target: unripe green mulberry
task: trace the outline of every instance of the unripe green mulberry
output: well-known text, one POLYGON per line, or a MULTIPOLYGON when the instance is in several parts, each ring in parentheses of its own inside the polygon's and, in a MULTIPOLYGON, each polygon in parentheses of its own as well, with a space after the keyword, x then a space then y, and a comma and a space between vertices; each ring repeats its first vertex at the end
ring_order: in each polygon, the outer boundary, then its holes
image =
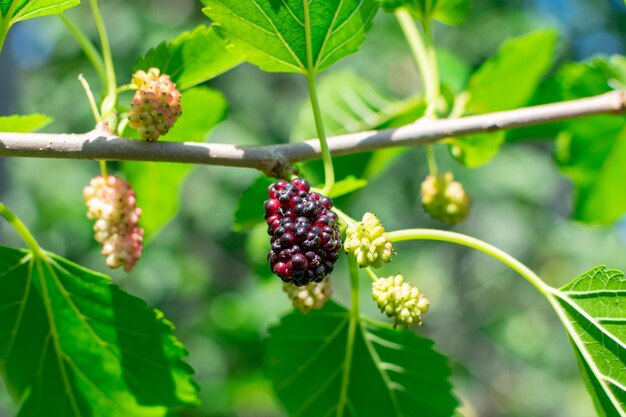
POLYGON ((291 283, 283 283, 283 290, 289 297, 292 301, 293 306, 301 311, 301 312, 306 313, 314 309, 321 309, 332 296, 332 288, 328 275, 320 282, 311 282, 303 286, 297 286, 291 283))
POLYGON ((129 115, 129 125, 138 131, 141 137, 149 141, 155 141, 161 136, 166 134, 181 114, 182 108, 180 101, 180 93, 168 75, 162 73, 156 68, 150 68, 147 73, 140 69, 133 75, 132 82, 137 88, 131 107, 129 115))
POLYGON ((449 172, 439 175, 430 175, 422 182, 421 189, 422 205, 431 217, 447 224, 456 224, 464 220, 469 213, 471 203, 469 197, 460 182, 454 181, 453 173, 449 172))
POLYGON ((421 325, 423 322, 422 315, 428 310, 429 302, 419 289, 406 282, 401 274, 386 278, 380 278, 372 284, 372 295, 381 311, 389 317, 393 317, 395 321, 394 326, 400 324, 407 327, 414 324, 421 325))
POLYGON ((346 233, 347 235, 344 247, 345 253, 352 253, 356 256, 357 264, 361 267, 366 267, 371 266, 378 269, 384 263, 390 262, 393 251, 392 243, 386 238, 384 228, 378 218, 372 213, 364 213, 362 220, 354 225, 348 226, 346 233))

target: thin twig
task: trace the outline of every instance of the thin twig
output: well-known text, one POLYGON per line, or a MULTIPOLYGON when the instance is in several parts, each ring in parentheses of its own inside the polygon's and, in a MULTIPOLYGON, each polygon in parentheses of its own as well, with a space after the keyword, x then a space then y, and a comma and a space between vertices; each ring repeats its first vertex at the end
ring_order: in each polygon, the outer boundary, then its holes
MULTIPOLYGON (((124 160, 177 162, 254 168, 271 175, 282 171, 290 163, 321 158, 320 142, 316 139, 299 143, 261 146, 244 146, 214 143, 182 142, 159 142, 153 143, 117 137, 106 131, 96 129, 83 134, 0 133, 0 156, 105 160, 124 160)), ((329 149, 334 156, 358 153, 392 147, 405 147, 433 143, 451 137, 541 124, 599 114, 626 114, 626 91, 619 90, 588 98, 455 119, 435 120, 424 119, 402 127, 377 131, 369 131, 332 137, 328 139, 329 149)))

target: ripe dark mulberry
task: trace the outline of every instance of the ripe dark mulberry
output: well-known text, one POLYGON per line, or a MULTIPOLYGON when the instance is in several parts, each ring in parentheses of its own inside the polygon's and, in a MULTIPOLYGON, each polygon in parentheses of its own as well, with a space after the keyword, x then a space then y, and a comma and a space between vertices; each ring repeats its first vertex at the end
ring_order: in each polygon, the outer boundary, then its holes
POLYGON ((271 248, 268 258, 272 271, 284 281, 301 287, 312 282, 321 282, 325 276, 331 273, 338 258, 341 247, 341 236, 337 222, 337 215, 331 211, 333 204, 332 200, 315 192, 311 193, 309 183, 301 178, 296 178, 289 182, 281 179, 268 187, 269 200, 265 201, 265 217, 268 227, 268 233, 271 237, 271 248))

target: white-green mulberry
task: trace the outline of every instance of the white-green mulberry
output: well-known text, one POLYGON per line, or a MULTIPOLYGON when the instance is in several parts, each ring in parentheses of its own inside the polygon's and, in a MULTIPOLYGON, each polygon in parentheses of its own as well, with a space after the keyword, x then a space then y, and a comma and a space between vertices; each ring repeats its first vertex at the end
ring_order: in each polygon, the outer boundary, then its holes
POLYGON ((410 284, 405 282, 402 275, 396 275, 386 278, 380 278, 372 283, 372 295, 381 311, 389 317, 393 317, 396 325, 401 324, 407 327, 414 324, 421 325, 423 321, 422 315, 428 310, 429 302, 425 296, 415 287, 410 284))
POLYGON ((283 290, 292 301, 293 306, 304 313, 307 313, 314 309, 321 309, 332 296, 332 290, 331 283, 327 275, 321 282, 311 282, 303 286, 297 286, 291 283, 283 283, 283 290))
POLYGON ((446 172, 441 175, 430 175, 422 182, 421 189, 421 193, 422 203, 425 210, 433 218, 448 224, 456 224, 464 220, 469 213, 471 202, 461 183, 455 181, 452 172, 446 172))
POLYGON ((387 263, 391 261, 391 257, 394 253, 392 243, 386 238, 384 228, 378 218, 372 213, 364 213, 362 220, 353 225, 349 225, 346 232, 347 235, 344 246, 345 253, 354 253, 357 263, 361 267, 366 267, 371 266, 378 269, 383 263, 387 263))

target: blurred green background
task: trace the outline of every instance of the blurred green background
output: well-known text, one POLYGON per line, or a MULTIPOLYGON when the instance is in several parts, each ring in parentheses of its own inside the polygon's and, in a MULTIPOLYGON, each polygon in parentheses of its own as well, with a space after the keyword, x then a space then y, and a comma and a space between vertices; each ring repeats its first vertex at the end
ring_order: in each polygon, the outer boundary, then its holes
MULTIPOLYGON (((266 254, 258 249, 259 233, 232 233, 233 215, 240 195, 258 175, 252 170, 198 166, 180 191, 181 212, 153 241, 132 274, 107 271, 85 214, 81 188, 99 171, 96 163, 88 161, 0 158, 0 199, 20 216, 45 248, 88 267, 111 274, 116 282, 160 309, 177 325, 177 334, 187 346, 204 402, 200 409, 180 414, 188 417, 213 416, 263 417, 283 414, 262 371, 263 342, 268 326, 291 308, 277 279, 261 279, 253 268, 266 254)), ((464 416, 553 416, 586 417, 595 414, 578 373, 577 366, 564 331, 553 312, 528 283, 503 266, 481 254, 447 244, 424 242, 398 245, 399 256, 380 275, 401 272, 428 295, 432 307, 420 332, 436 339, 438 349, 451 357, 457 394, 464 400, 464 416)), ((551 142, 508 144, 490 165, 471 171, 451 159, 444 147, 437 149, 441 166, 452 169, 475 200, 470 220, 455 229, 490 242, 517 256, 556 287, 599 264, 626 270, 626 227, 597 228, 570 221, 572 189, 553 164, 551 142)), ((470 66, 477 67, 506 38, 540 27, 555 27, 561 36, 559 61, 578 60, 598 54, 626 53, 626 8, 622 0, 476 0, 469 20, 459 27, 435 26, 437 43, 470 66)), ((20 23, 13 28, 0 58, 0 115, 42 112, 56 119, 47 132, 83 132, 94 124, 76 75, 83 73, 97 91, 97 77, 58 17, 49 17, 20 23)), ((208 84, 224 92, 230 104, 229 117, 210 135, 210 141, 251 144, 287 142, 307 93, 303 78, 296 75, 265 74, 246 63, 208 84)), ((201 4, 193 0, 105 1, 103 5, 120 82, 129 78, 135 60, 153 46, 208 21, 200 12, 201 4)), ((442 227, 425 216, 418 197, 419 184, 427 173, 423 150, 413 149, 403 155, 384 175, 346 201, 345 209, 356 218, 366 211, 376 211, 388 230, 409 227, 442 227)), ((406 97, 421 89, 420 81, 394 18, 380 12, 361 52, 342 61, 332 71, 351 67, 388 96, 406 97)), ((96 39, 88 7, 83 5, 66 13, 96 39)), ((344 265, 340 265, 334 279, 337 300, 346 303, 348 292, 344 265)), ((0 223, 0 244, 21 246, 19 239, 5 223, 0 223)), ((14 416, 15 406, 0 385, 0 416, 14 416)), ((381 317, 364 291, 363 310, 374 317, 381 317)))

